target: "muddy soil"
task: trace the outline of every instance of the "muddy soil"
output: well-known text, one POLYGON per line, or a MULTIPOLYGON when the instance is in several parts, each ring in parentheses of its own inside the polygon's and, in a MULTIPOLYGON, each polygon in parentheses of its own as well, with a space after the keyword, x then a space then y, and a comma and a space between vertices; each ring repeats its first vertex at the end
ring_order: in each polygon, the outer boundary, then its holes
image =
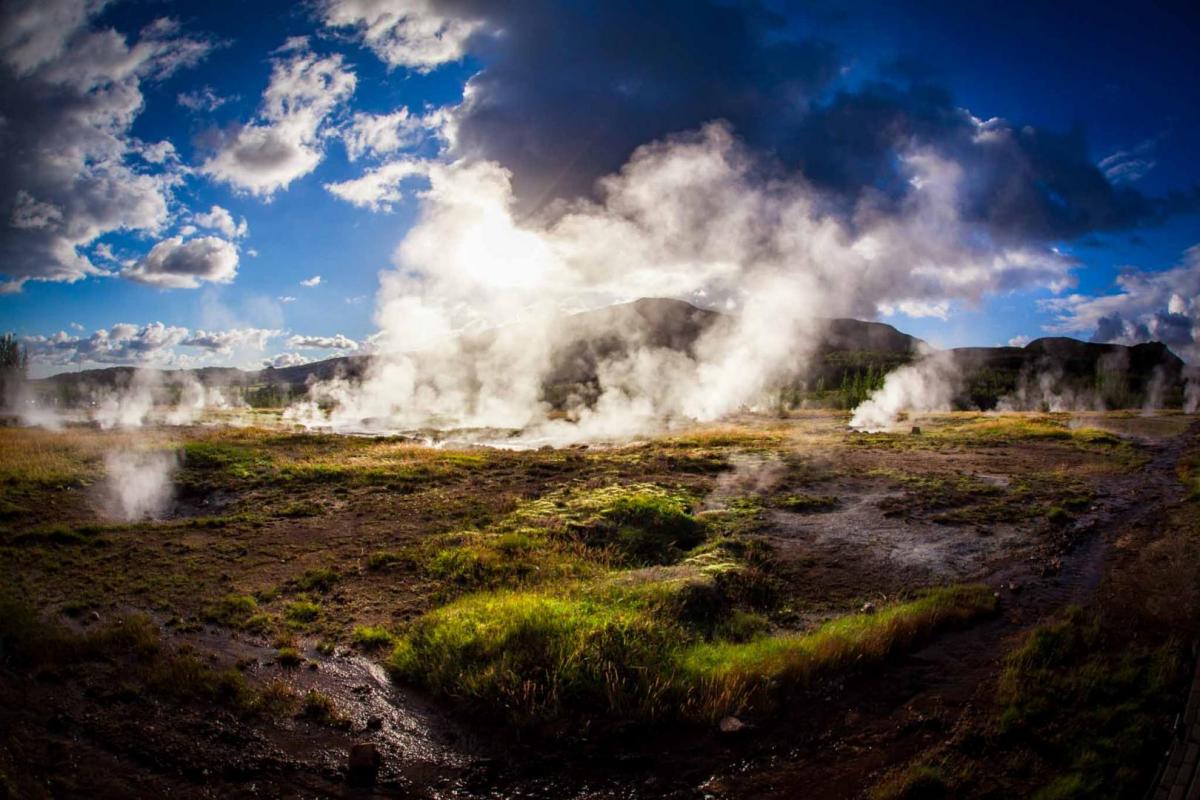
MULTIPOLYGON (((759 534, 773 545, 793 600, 816 620, 830 610, 929 584, 981 579, 994 587, 1001 601, 997 616, 942 637, 874 672, 827 681, 789 700, 781 714, 769 719, 747 719, 748 727, 732 735, 709 729, 554 729, 523 737, 512 730, 468 724, 419 694, 393 684, 375 661, 347 649, 324 656, 302 641, 307 664, 285 670, 271 647, 212 628, 176 637, 220 665, 241 663, 252 680, 283 680, 301 692, 313 687, 331 696, 348 718, 341 726, 318 726, 304 720, 254 721, 221 711, 162 705, 84 670, 62 675, 6 676, 0 681, 0 726, 11 732, 4 772, 43 776, 35 782, 14 778, 14 796, 236 798, 247 797, 646 798, 860 797, 874 777, 944 739, 972 707, 984 704, 1000 658, 1020 632, 1069 603, 1087 601, 1103 575, 1112 542, 1133 528, 1153 529, 1183 492, 1175 475, 1176 460, 1200 428, 1193 424, 1185 436, 1145 438, 1146 464, 1133 472, 1092 475, 1095 500, 1066 524, 947 525, 886 514, 880 503, 902 493, 884 479, 850 477, 822 462, 798 473, 775 456, 750 457, 719 477, 704 507, 717 510, 733 498, 803 490, 838 496, 835 509, 802 514, 767 506, 759 534), (379 782, 370 789, 349 788, 345 781, 346 752, 359 741, 375 742, 384 757, 379 782)), ((969 473, 1000 487, 1024 469, 1072 468, 1071 453, 1056 453, 1051 465, 1014 447, 989 452, 848 454, 843 464, 862 472, 877 463, 901 470, 936 458, 940 469, 969 473)))

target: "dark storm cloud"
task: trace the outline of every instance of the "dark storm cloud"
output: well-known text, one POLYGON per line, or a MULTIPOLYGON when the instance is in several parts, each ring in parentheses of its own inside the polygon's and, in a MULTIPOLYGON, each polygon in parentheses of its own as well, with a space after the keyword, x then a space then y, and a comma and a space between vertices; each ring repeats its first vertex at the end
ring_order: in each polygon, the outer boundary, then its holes
POLYGON ((986 224, 990 234, 1004 241, 1072 239, 1092 231, 1128 229, 1198 205, 1195 191, 1156 200, 1129 186, 1114 185, 1090 157, 1082 131, 1051 132, 1001 120, 980 123, 937 83, 937 72, 910 58, 899 58, 881 68, 884 80, 822 98, 840 72, 839 52, 827 42, 796 38, 780 19, 753 3, 723 4, 677 0, 648 4, 626 1, 560 4, 542 0, 498 4, 474 0, 437 0, 438 13, 482 22, 465 47, 483 63, 457 113, 458 154, 493 159, 514 171, 514 191, 524 210, 537 209, 550 200, 589 193, 596 179, 621 167, 636 146, 714 119, 726 119, 750 145, 795 168, 850 210, 863 199, 886 210, 913 190, 899 155, 924 148, 959 163, 965 175, 963 216, 986 224))
POLYGON ((1157 221, 1172 213, 1195 207, 1195 199, 1184 195, 1154 200, 1129 187, 1114 185, 1090 159, 1082 131, 1056 133, 997 119, 981 121, 955 103, 949 92, 933 84, 918 82, 904 86, 879 81, 854 92, 843 92, 812 112, 797 126, 781 154, 815 182, 856 203, 868 192, 887 201, 898 201, 912 188, 896 154, 914 149, 929 149, 960 164, 965 174, 963 210, 967 219, 986 223, 992 235, 1011 241, 1071 239, 1093 231, 1122 229, 1157 221))
POLYGON ((651 3, 622 0, 600 3, 558 3, 542 0, 499 4, 474 0, 446 0, 438 5, 448 14, 485 18, 488 26, 473 38, 470 48, 487 67, 470 81, 467 98, 459 114, 457 144, 461 153, 494 159, 514 170, 514 190, 525 207, 588 192, 597 178, 620 167, 636 147, 672 132, 694 128, 707 121, 724 117, 750 142, 765 147, 804 116, 814 96, 838 74, 836 49, 826 42, 787 39, 780 19, 753 5, 673 0, 651 3))

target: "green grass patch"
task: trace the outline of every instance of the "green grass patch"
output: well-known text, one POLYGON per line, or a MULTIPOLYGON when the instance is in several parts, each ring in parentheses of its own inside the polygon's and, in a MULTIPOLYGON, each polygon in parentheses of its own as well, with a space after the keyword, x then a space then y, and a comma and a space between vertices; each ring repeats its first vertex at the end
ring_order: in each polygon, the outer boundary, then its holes
POLYGON ((356 626, 351 632, 351 640, 356 646, 364 650, 375 650, 394 645, 395 637, 385 628, 378 626, 356 626))
POLYGON ((241 628, 255 615, 258 609, 258 602, 253 596, 231 594, 224 597, 210 608, 205 615, 205 621, 215 624, 219 624, 234 628, 241 628))
POLYGON ((510 591, 470 595, 419 618, 399 641, 388 663, 394 675, 475 708, 501 709, 516 722, 592 715, 644 719, 681 715, 693 719, 709 719, 751 708, 769 708, 778 689, 802 685, 815 675, 879 660, 946 625, 964 622, 995 607, 993 593, 983 586, 957 586, 932 591, 913 601, 887 608, 874 615, 852 615, 829 623, 808 634, 760 635, 762 620, 749 615, 722 614, 696 598, 712 597, 705 583, 664 580, 658 582, 550 592, 510 591), (725 634, 736 640, 707 641, 691 617, 727 619, 725 634))
POLYGON ((691 688, 690 697, 698 713, 712 717, 747 707, 757 707, 769 702, 777 686, 804 685, 815 676, 885 659, 893 653, 906 648, 946 626, 962 624, 996 608, 993 591, 985 585, 960 585, 930 590, 915 600, 886 607, 873 614, 855 614, 836 619, 806 633, 759 637, 745 643, 709 642, 696 644, 678 654, 677 663, 682 681, 691 688))
POLYGON ((996 695, 1002 709, 999 721, 1000 734, 1011 744, 1025 746, 1054 763, 1055 778, 1033 795, 1040 798, 1086 798, 1139 796, 1157 766, 1164 750, 1168 724, 1177 706, 1176 688, 1181 676, 1180 649, 1173 641, 1153 648, 1130 641, 1125 633, 1107 632, 1096 618, 1075 606, 1060 618, 1039 626, 1007 657, 996 695))
POLYGON ((595 548, 612 550, 630 564, 662 564, 678 560, 684 552, 701 543, 705 537, 704 524, 690 513, 694 500, 689 494, 651 484, 630 484, 588 489, 578 488, 559 491, 523 505, 512 514, 504 526, 509 528, 524 527, 540 528, 552 536, 573 538, 595 548))
POLYGON ((288 603, 285 607, 285 616, 289 621, 297 623, 309 623, 318 619, 321 614, 321 609, 319 605, 313 602, 305 600, 299 600, 288 603))

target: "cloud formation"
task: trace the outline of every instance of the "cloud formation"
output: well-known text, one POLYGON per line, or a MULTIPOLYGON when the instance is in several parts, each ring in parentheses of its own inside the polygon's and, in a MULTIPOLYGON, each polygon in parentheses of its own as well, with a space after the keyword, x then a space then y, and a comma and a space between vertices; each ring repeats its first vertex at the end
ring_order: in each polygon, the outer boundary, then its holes
POLYGON ((192 217, 196 224, 202 227, 217 230, 224 234, 228 239, 239 239, 245 237, 248 233, 248 223, 244 217, 239 221, 235 222, 232 214, 227 209, 214 204, 208 212, 195 213, 192 217))
POLYGON ((321 349, 353 351, 359 349, 359 343, 339 333, 333 337, 323 336, 311 336, 293 335, 287 341, 287 347, 294 349, 321 349))
POLYGON ((159 364, 173 360, 173 348, 187 337, 188 329, 156 322, 141 326, 120 322, 107 329, 101 329, 86 337, 70 335, 62 331, 50 337, 39 336, 27 337, 22 340, 28 348, 31 360, 41 364, 64 365, 88 363, 107 364, 159 364))
POLYGON ((274 61, 269 85, 264 92, 257 118, 248 123, 217 132, 215 153, 201 165, 200 172, 254 195, 267 198, 317 167, 324 155, 323 133, 329 116, 354 93, 357 79, 339 54, 320 56, 310 50, 304 41, 288 43, 274 61))
POLYGON ((282 335, 283 331, 258 328, 239 328, 222 331, 213 331, 197 330, 179 343, 184 346, 195 347, 221 354, 227 355, 236 350, 247 349, 259 351, 264 350, 271 339, 282 335))
POLYGON ((436 124, 434 120, 411 115, 407 107, 402 106, 390 113, 379 115, 360 112, 355 112, 349 123, 339 133, 345 144, 349 161, 355 161, 365 156, 379 157, 386 156, 404 148, 410 147, 422 141, 436 124))
POLYGON ((89 275, 109 274, 106 268, 91 261, 82 250, 107 233, 124 230, 155 233, 168 221, 171 192, 181 179, 175 165, 160 146, 145 146, 130 137, 130 128, 143 107, 142 84, 163 79, 203 58, 211 48, 206 40, 181 34, 177 24, 165 17, 145 26, 132 41, 115 29, 94 26, 102 4, 80 0, 14 0, 0 8, 0 140, 0 177, 0 292, 15 292, 27 280, 76 281, 89 275))
POLYGON ((327 0, 320 5, 325 25, 336 28, 351 29, 359 39, 390 67, 405 67, 420 72, 427 72, 440 65, 461 59, 464 55, 466 42, 482 25, 482 20, 457 10, 448 13, 440 11, 437 4, 428 0, 327 0))
MULTIPOLYGON (((598 196, 597 180, 619 169, 639 145, 723 119, 752 150, 771 154, 782 168, 800 172, 846 215, 866 202, 879 209, 899 209, 914 190, 903 156, 918 150, 957 164, 971 178, 960 189, 963 217, 984 224, 981 233, 1011 245, 1069 239, 1094 231, 1119 230, 1157 222, 1174 213, 1200 208, 1200 189, 1152 199, 1129 185, 1153 166, 1151 142, 1094 164, 1081 130, 1058 133, 999 118, 978 119, 922 71, 893 69, 882 78, 828 96, 846 60, 831 43, 800 36, 780 18, 756 4, 682 0, 644 4, 630 0, 565 4, 542 0, 502 4, 476 0, 330 0, 323 7, 327 26, 358 25, 365 44, 390 65, 427 68, 469 52, 483 64, 465 85, 462 102, 439 116, 449 158, 494 162, 509 170, 518 214, 559 212, 553 201, 598 196), (402 40, 405 48, 422 39, 449 46, 443 60, 407 61, 379 43, 402 40), (468 35, 450 37, 447 19, 462 22, 468 35)), ((402 163, 372 169, 358 179, 328 186, 337 196, 374 211, 388 211, 400 196, 397 185, 412 169, 402 163)))
POLYGON ((309 363, 312 359, 295 352, 285 352, 263 360, 261 365, 265 368, 283 368, 295 366, 300 366, 309 363))
POLYGON ((1155 340, 1165 343, 1179 356, 1193 365, 1200 364, 1200 244, 1185 251, 1179 264, 1172 268, 1155 272, 1127 268, 1115 279, 1119 292, 1098 296, 1072 295, 1043 302, 1043 307, 1057 316, 1050 328, 1053 332, 1090 335, 1094 341, 1131 344, 1155 340))
POLYGON ((133 280, 166 288, 198 288, 203 282, 220 283, 231 283, 236 275, 239 258, 236 247, 224 239, 210 236, 184 240, 180 235, 160 241, 141 259, 132 266, 122 271, 123 275, 133 280))
POLYGON ((357 206, 376 212, 390 211, 394 204, 402 199, 401 187, 406 181, 428 176, 429 162, 413 158, 406 158, 393 161, 369 170, 358 178, 325 185, 326 190, 343 200, 357 206))
POLYGON ((235 353, 262 352, 271 340, 283 335, 283 331, 249 327, 216 331, 196 330, 155 322, 143 325, 119 323, 86 336, 77 336, 61 331, 51 336, 32 336, 22 338, 34 363, 57 366, 89 364, 163 366, 189 366, 195 357, 177 352, 177 346, 201 350, 201 358, 212 356, 228 356, 235 353))

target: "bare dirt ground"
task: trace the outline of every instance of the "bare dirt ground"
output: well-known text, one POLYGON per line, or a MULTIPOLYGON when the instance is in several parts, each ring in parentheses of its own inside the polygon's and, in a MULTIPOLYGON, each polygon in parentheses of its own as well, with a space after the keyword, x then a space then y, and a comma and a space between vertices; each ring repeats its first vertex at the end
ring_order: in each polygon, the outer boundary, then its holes
POLYGON ((73 445, 51 437, 20 442, 24 452, 68 452, 63 481, 28 477, 10 450, 0 579, 74 630, 94 629, 135 612, 149 613, 171 647, 183 646, 214 667, 235 666, 255 687, 277 681, 302 694, 313 688, 333 701, 338 719, 319 723, 300 714, 252 716, 202 703, 176 702, 123 679, 121 663, 24 670, 0 666, 0 785, 12 797, 381 797, 676 798, 861 797, 887 772, 939 747, 987 712, 1001 661, 1023 632, 1071 603, 1088 604, 1104 591, 1107 571, 1136 544, 1162 536, 1169 512, 1187 498, 1176 469, 1200 431, 1189 418, 1117 416, 1051 421, 1068 433, 1006 428, 1000 434, 971 417, 921 422, 927 433, 867 436, 845 432, 839 415, 814 414, 783 421, 746 418, 692 442, 680 437, 616 447, 518 453, 492 450, 414 451, 411 445, 243 434, 229 441, 210 431, 155 433, 172 444, 216 441, 243 466, 205 472, 197 448, 181 471, 174 505, 165 520, 101 529, 102 544, 54 544, 56 525, 79 531, 98 523, 103 483, 88 476, 104 443, 73 445), (352 627, 377 624, 397 630, 443 601, 447 590, 413 561, 429 538, 482 524, 560 486, 636 482, 680 486, 699 497, 699 511, 746 510, 745 537, 768 545, 782 600, 771 625, 799 631, 870 604, 880 606, 923 587, 982 580, 1000 596, 997 615, 946 633, 875 668, 830 676, 791 694, 777 713, 746 716, 736 734, 705 726, 602 724, 527 730, 472 718, 389 678, 378 654, 352 647, 352 627), (207 609, 231 593, 256 595, 268 628, 240 629, 213 619, 207 609), (384 759, 375 785, 359 789, 346 785, 346 752, 359 741, 376 743, 384 759), (322 607, 317 621, 289 624, 290 605, 309 597, 322 607), (338 581, 324 590, 301 589, 306 574, 334 568, 338 581), (315 476, 277 481, 299 462, 315 476), (396 557, 387 570, 370 567, 380 552, 396 557), (299 664, 284 664, 283 645, 299 651, 299 664), (1107 438, 1075 437, 1078 429, 1108 431, 1107 438), (252 460, 270 452, 271 466, 252 460))

